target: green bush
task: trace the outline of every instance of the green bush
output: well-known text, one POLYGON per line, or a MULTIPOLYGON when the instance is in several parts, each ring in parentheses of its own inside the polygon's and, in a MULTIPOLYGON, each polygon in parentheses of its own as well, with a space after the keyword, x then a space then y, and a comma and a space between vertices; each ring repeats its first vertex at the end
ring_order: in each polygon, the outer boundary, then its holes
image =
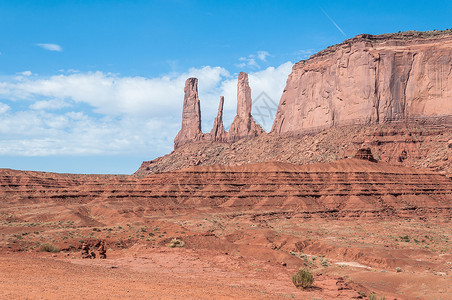
POLYGON ((314 281, 314 276, 307 270, 300 269, 297 273, 292 276, 292 281, 295 286, 300 289, 304 289, 310 287, 311 287, 314 281))
POLYGON ((44 243, 46 244, 41 244, 40 249, 42 250, 40 251, 55 253, 59 252, 61 250, 58 247, 53 245, 49 243, 44 243))

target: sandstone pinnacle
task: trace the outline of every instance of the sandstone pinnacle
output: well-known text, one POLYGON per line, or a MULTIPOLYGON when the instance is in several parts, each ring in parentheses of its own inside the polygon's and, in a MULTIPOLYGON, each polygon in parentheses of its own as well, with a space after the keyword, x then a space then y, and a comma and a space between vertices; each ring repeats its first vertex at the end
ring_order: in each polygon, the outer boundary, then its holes
POLYGON ((232 141, 240 139, 246 137, 251 137, 256 136, 263 133, 265 131, 254 120, 251 114, 251 107, 252 103, 251 94, 251 88, 249 87, 248 76, 245 72, 241 72, 238 77, 237 94, 237 113, 231 126, 228 133, 228 140, 232 141))
POLYGON ((216 118, 215 118, 213 127, 210 133, 210 139, 213 141, 222 141, 224 140, 226 136, 226 132, 224 128, 223 121, 223 112, 224 100, 224 96, 221 96, 220 99, 218 111, 216 118))
POLYGON ((174 141, 175 149, 189 142, 201 140, 203 136, 201 129, 201 118, 200 103, 198 95, 198 89, 197 87, 198 79, 194 78, 188 78, 185 83, 184 94, 185 92, 184 98, 182 118, 182 127, 174 141))

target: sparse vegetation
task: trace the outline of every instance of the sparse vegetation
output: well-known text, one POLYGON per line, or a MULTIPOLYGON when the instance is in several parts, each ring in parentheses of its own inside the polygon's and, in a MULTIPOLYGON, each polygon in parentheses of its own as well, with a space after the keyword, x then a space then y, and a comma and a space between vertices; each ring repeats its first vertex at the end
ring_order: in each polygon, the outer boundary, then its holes
POLYGON ((60 251, 60 249, 56 246, 50 243, 44 243, 43 245, 42 243, 40 247, 41 251, 46 252, 56 253, 60 251))
MULTIPOLYGON (((376 300, 378 299, 377 296, 375 293, 371 293, 370 295, 369 293, 368 299, 371 300, 376 300)), ((385 297, 383 296, 379 298, 379 300, 385 300, 385 297)))
POLYGON ((312 286, 312 285, 314 281, 314 277, 308 270, 300 269, 297 273, 292 276, 292 281, 295 286, 300 289, 304 289, 312 286))
POLYGON ((410 242, 410 237, 407 235, 403 236, 400 236, 400 240, 404 242, 410 242))

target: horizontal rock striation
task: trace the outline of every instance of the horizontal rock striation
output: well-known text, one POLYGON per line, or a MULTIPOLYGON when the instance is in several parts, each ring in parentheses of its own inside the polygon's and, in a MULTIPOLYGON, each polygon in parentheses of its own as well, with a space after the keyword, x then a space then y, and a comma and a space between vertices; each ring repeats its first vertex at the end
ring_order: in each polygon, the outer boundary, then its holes
POLYGON ((388 165, 380 162, 375 163, 359 159, 345 159, 330 163, 306 165, 302 166, 284 163, 272 162, 234 166, 200 166, 177 171, 151 175, 141 179, 130 176, 79 177, 76 183, 70 175, 53 174, 53 179, 60 183, 56 185, 48 185, 49 175, 42 174, 43 181, 39 183, 40 174, 35 172, 33 181, 29 179, 30 174, 18 171, 0 171, 1 182, 0 193, 2 200, 0 207, 0 213, 5 213, 9 209, 26 205, 32 211, 33 219, 19 220, 31 222, 44 221, 50 218, 49 213, 44 207, 51 205, 61 207, 57 216, 52 216, 52 220, 73 220, 81 224, 100 224, 102 214, 118 220, 135 216, 139 218, 154 212, 179 213, 203 209, 225 212, 288 212, 301 216, 340 217, 358 217, 362 215, 411 217, 419 212, 423 217, 432 216, 451 219, 452 182, 449 178, 429 171, 388 165), (11 176, 24 182, 31 182, 17 186, 11 176))
POLYGON ((438 118, 442 116, 452 115, 452 32, 425 33, 409 32, 398 34, 390 34, 374 36, 366 34, 359 35, 340 44, 328 48, 294 65, 281 98, 272 131, 280 135, 291 135, 336 126, 356 124, 374 124, 395 121, 409 121, 415 119, 438 118))

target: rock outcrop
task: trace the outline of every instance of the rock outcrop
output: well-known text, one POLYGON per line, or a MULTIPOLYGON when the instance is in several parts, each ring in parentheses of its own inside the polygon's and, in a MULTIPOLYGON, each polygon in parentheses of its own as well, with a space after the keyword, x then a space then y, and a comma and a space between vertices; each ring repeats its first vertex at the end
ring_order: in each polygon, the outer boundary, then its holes
POLYGON ((201 118, 200 103, 198 95, 198 90, 197 86, 198 80, 195 78, 190 78, 186 80, 184 91, 184 98, 182 120, 182 127, 174 140, 175 148, 179 147, 189 142, 194 141, 198 141, 203 138, 203 134, 201 130, 201 118))
POLYGON ((373 162, 377 162, 377 161, 374 157, 372 153, 371 148, 360 148, 355 155, 354 158, 358 159, 367 160, 373 162))
POLYGON ((406 33, 379 35, 375 36, 363 34, 315 54, 308 60, 299 62, 294 65, 281 98, 272 130, 275 134, 289 135, 336 126, 355 124, 376 124, 394 121, 433 118, 452 114, 452 34, 448 32, 410 32, 406 33))
POLYGON ((224 141, 226 138, 226 132, 224 128, 223 119, 224 96, 221 96, 217 115, 214 121, 214 124, 212 129, 210 133, 210 139, 213 141, 224 141))
POLYGON ((251 98, 251 88, 249 87, 248 76, 245 72, 241 72, 238 77, 237 96, 237 114, 235 117, 233 122, 230 127, 228 134, 228 140, 232 141, 237 140, 244 137, 253 137, 258 135, 264 132, 260 125, 255 122, 251 114, 252 99, 251 98))
POLYGON ((238 77, 237 108, 237 114, 230 128, 229 132, 225 131, 223 123, 223 113, 224 97, 221 95, 217 117, 215 119, 213 127, 210 133, 204 134, 201 130, 201 120, 200 101, 198 97, 197 82, 197 78, 191 78, 187 79, 184 89, 185 93, 182 120, 182 127, 174 141, 174 148, 176 149, 190 142, 203 141, 235 141, 243 138, 254 137, 265 132, 259 125, 255 122, 251 114, 252 99, 251 98, 251 88, 249 87, 248 76, 245 72, 241 72, 238 77))

